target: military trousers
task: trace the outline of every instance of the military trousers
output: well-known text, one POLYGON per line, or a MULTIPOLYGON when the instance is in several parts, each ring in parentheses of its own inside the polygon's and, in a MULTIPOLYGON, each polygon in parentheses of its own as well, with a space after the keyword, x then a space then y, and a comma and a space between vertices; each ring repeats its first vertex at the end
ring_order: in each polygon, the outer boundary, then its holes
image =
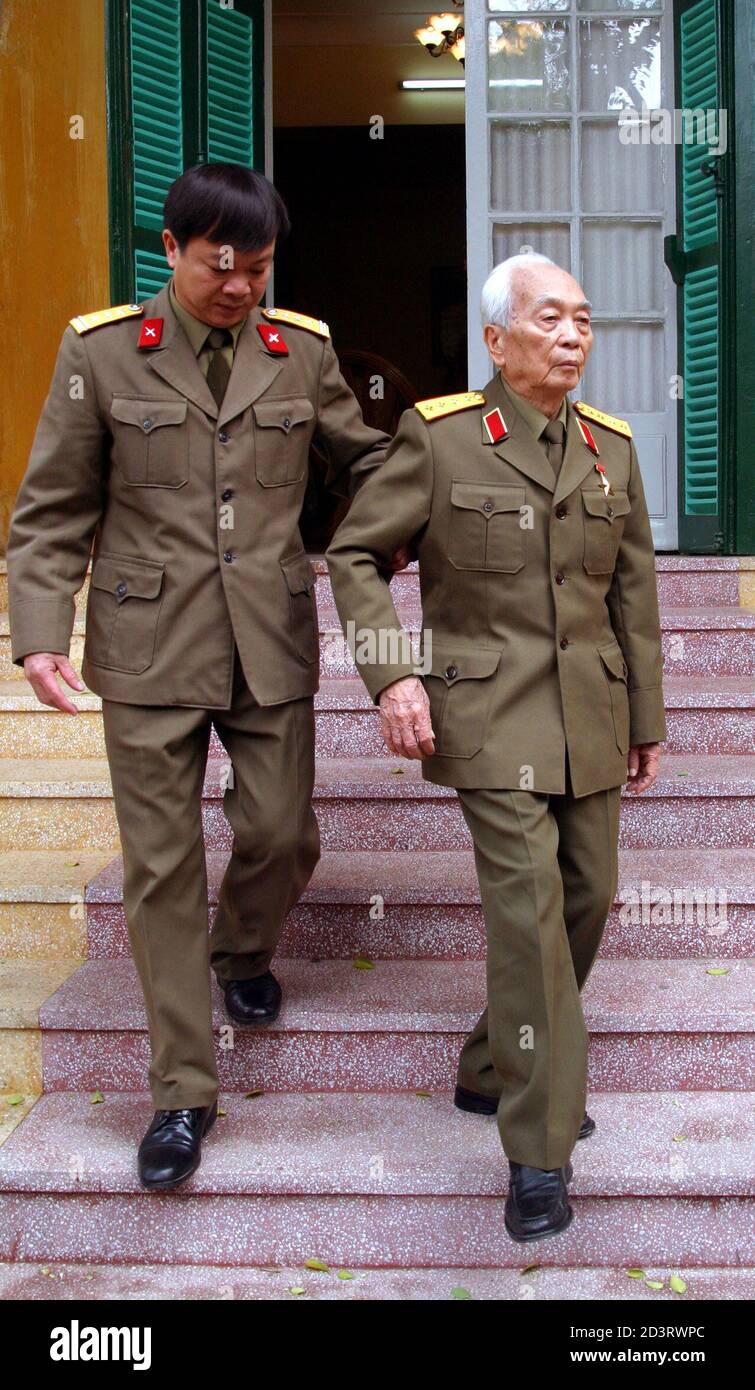
POLYGON ((149 1081, 155 1108, 177 1109, 212 1104, 219 1087, 212 1021, 212 970, 220 980, 252 978, 268 970, 286 917, 308 882, 320 856, 319 830, 312 806, 314 775, 314 717, 312 696, 273 706, 260 707, 248 689, 236 651, 231 708, 225 710, 139 705, 103 700, 103 723, 124 863, 124 905, 131 949, 144 993, 151 1055, 149 1081), (232 769, 223 797, 223 810, 233 830, 232 852, 219 888, 217 914, 209 933, 207 877, 202 817, 202 796, 210 734, 213 724, 228 755, 232 769))
POLYGON ((564 794, 547 794, 516 790, 456 790, 473 843, 487 938, 487 1006, 462 1048, 456 1079, 461 1086, 498 1101, 497 1124, 504 1151, 509 1160, 544 1169, 563 1167, 572 1152, 584 1114, 586 1100, 588 1035, 579 996, 596 956, 617 888, 620 786, 574 798, 567 760, 564 794))

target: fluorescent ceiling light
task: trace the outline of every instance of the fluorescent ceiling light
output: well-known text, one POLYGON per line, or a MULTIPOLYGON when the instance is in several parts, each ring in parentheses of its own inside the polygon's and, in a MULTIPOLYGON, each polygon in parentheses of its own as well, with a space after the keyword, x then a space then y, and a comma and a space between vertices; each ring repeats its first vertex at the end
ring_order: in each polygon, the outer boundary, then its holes
POLYGON ((415 79, 401 80, 400 87, 405 90, 463 90, 465 86, 465 79, 415 79))

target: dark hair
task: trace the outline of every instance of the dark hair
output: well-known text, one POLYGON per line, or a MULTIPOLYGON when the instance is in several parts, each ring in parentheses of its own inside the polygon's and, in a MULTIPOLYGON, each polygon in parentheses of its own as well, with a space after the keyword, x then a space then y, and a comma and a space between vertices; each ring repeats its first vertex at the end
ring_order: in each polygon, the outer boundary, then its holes
POLYGON ((286 206, 272 183, 261 173, 236 163, 206 163, 189 168, 170 185, 164 206, 164 226, 171 231, 182 252, 191 238, 204 237, 217 244, 228 245, 243 253, 257 251, 288 234, 290 223, 286 206))

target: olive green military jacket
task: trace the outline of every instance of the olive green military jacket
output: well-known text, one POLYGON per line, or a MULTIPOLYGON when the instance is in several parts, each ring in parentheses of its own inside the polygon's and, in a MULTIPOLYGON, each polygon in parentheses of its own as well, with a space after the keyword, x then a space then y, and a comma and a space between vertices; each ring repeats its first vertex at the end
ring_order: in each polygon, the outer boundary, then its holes
POLYGON ((170 303, 167 286, 143 305, 143 315, 122 317, 82 333, 66 327, 13 516, 8 551, 12 660, 36 651, 68 652, 74 617, 74 595, 82 585, 93 546, 82 677, 91 689, 105 698, 133 703, 228 708, 235 640, 249 687, 260 704, 271 706, 318 690, 319 658, 314 570, 303 548, 298 523, 307 482, 309 445, 314 437, 329 459, 328 487, 350 497, 383 459, 390 437, 365 425, 355 397, 342 378, 329 335, 250 312, 238 338, 230 379, 220 410, 170 303), (164 319, 159 348, 138 348, 144 320, 164 319), (281 334, 288 355, 270 349, 257 329, 261 323, 281 334))
POLYGON ((384 686, 406 675, 421 674, 428 694, 437 751, 423 761, 423 775, 428 781, 464 788, 509 788, 559 794, 565 790, 565 747, 576 797, 625 782, 629 745, 663 740, 666 734, 661 681, 662 658, 653 543, 636 453, 631 438, 589 420, 598 460, 582 437, 574 409, 568 404, 566 444, 558 481, 540 444, 508 398, 497 375, 483 391, 484 403, 427 421, 416 407, 404 413, 383 467, 361 489, 326 553, 336 604, 360 673, 375 702, 384 686), (399 625, 388 584, 379 571, 397 546, 413 539, 418 555, 425 645, 419 668, 395 643, 399 625), (509 434, 497 444, 490 440, 483 419, 493 406, 501 409, 509 434), (602 463, 614 493, 606 497, 595 463, 602 463))

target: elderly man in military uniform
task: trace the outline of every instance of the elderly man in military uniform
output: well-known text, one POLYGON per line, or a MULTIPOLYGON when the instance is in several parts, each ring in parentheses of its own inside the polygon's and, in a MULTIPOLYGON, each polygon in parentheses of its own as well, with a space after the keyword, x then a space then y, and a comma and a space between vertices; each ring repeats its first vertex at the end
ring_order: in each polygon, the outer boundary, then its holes
POLYGON ((358 494, 326 554, 343 625, 354 623, 361 676, 380 709, 384 738, 392 753, 422 760, 424 779, 455 787, 473 842, 487 935, 487 1006, 461 1051, 455 1102, 461 1109, 494 1114, 511 1171, 504 1224, 514 1240, 530 1240, 562 1231, 573 1217, 568 1195, 573 1145, 596 1128, 585 1110, 588 1038, 579 995, 595 958, 616 889, 620 784, 639 794, 654 781, 665 731, 661 678, 662 659, 653 544, 635 447, 628 423, 566 396, 581 377, 592 343, 590 305, 576 280, 543 256, 521 255, 497 266, 485 284, 481 301, 485 342, 497 372, 483 390, 422 402, 404 414, 384 465, 358 494), (397 545, 417 547, 423 610, 423 657, 400 648, 401 631, 383 570, 397 545))
POLYGON ((261 308, 277 239, 289 229, 286 208, 264 176, 236 164, 208 164, 186 171, 168 190, 163 241, 173 278, 147 301, 80 315, 66 327, 13 519, 8 554, 12 651, 42 702, 75 715, 57 675, 76 691, 84 688, 68 660, 76 591, 82 586, 93 541, 83 676, 102 701, 104 730, 124 858, 124 899, 130 942, 144 992, 151 1048, 150 1084, 156 1112, 139 1149, 138 1170, 144 1187, 172 1188, 197 1169, 203 1137, 216 1118, 218 1083, 211 1014, 210 965, 224 990, 226 1011, 240 1025, 272 1022, 280 1007, 281 988, 269 968, 284 918, 307 884, 319 856, 318 826, 311 806, 314 772, 313 698, 319 678, 315 575, 298 530, 313 437, 329 459, 327 486, 348 498, 382 462, 389 437, 365 425, 356 399, 341 375, 326 323, 292 311, 261 308), (203 781, 212 724, 232 761, 223 807, 235 834, 211 938, 201 812, 203 781))

